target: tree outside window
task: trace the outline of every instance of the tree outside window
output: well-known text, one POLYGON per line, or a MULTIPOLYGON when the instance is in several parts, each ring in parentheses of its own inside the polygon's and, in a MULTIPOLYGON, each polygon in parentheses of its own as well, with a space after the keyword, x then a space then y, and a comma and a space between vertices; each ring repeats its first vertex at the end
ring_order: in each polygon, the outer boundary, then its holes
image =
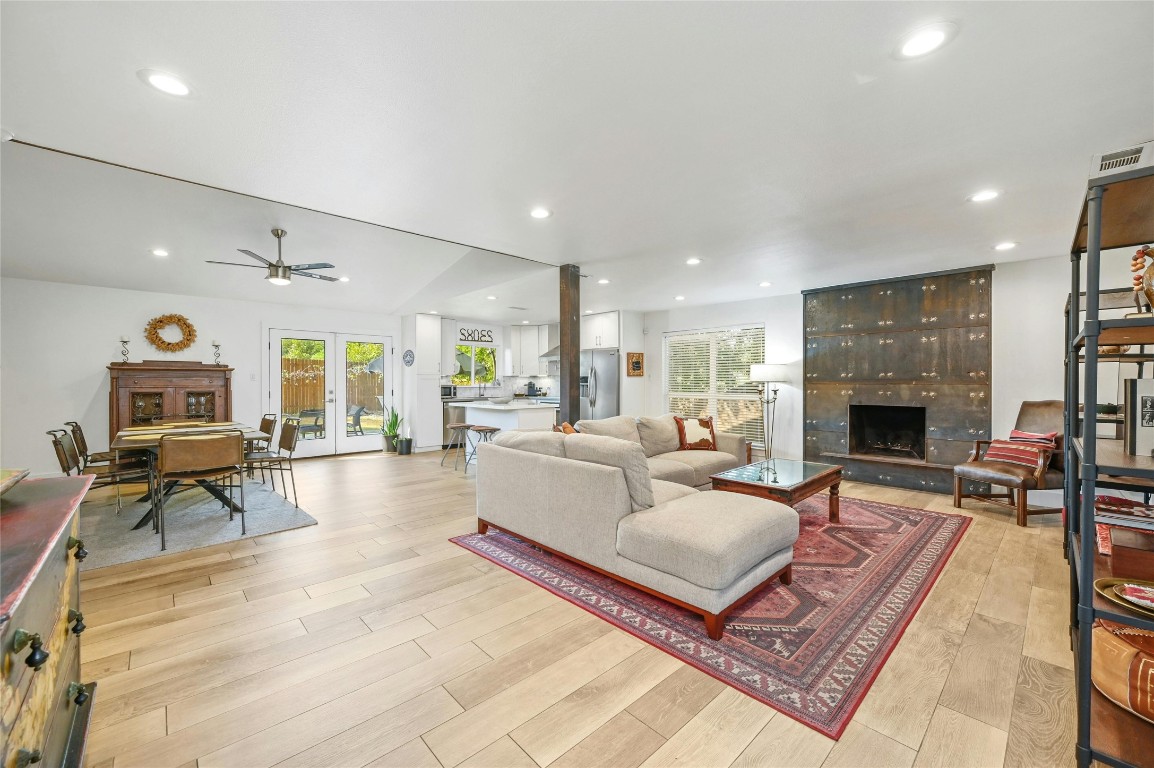
POLYGON ((451 376, 452 384, 460 386, 470 386, 495 383, 496 377, 496 348, 465 345, 457 345, 455 349, 455 356, 458 368, 457 372, 451 376))

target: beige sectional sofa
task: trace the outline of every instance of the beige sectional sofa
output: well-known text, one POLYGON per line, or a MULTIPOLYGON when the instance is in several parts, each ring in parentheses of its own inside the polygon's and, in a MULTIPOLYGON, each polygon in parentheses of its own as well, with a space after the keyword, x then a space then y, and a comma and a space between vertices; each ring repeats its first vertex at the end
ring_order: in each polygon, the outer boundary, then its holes
POLYGON ((643 449, 651 478, 704 489, 711 487, 710 475, 750 463, 747 441, 742 436, 717 432, 717 451, 681 451, 678 430, 672 413, 658 417, 644 417, 620 416, 597 420, 580 420, 574 426, 580 433, 619 438, 639 444, 643 449))
POLYGON ((498 434, 492 443, 478 445, 477 496, 478 532, 495 527, 703 615, 709 638, 721 638, 725 616, 739 603, 775 577, 790 583, 793 546, 799 531, 798 514, 783 504, 749 496, 718 491, 700 491, 686 484, 650 478, 651 464, 640 442, 598 435, 508 431, 498 434))

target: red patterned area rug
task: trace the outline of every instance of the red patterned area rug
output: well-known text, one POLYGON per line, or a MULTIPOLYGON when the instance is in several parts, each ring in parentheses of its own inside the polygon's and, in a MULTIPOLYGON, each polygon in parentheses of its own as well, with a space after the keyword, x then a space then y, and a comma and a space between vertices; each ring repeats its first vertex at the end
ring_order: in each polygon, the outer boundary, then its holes
POLYGON ((793 585, 770 584, 729 615, 722 640, 709 640, 701 617, 500 532, 460 536, 452 541, 524 577, 831 738, 839 738, 970 523, 964 516, 923 511, 842 497, 839 525, 828 523, 827 498, 814 497, 798 505, 802 529, 794 550, 793 585))

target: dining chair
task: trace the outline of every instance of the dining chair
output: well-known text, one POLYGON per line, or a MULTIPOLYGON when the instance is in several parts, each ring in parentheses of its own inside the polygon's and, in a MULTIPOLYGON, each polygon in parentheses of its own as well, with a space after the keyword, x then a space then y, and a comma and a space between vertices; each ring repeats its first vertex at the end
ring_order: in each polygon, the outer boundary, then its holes
POLYGON ((165 483, 190 481, 211 483, 222 489, 227 487, 229 495, 229 520, 234 520, 233 487, 239 487, 239 510, 243 536, 246 532, 244 506, 243 472, 245 464, 243 430, 231 429, 193 434, 163 434, 159 440, 155 481, 152 488, 154 500, 154 531, 161 535, 161 551, 166 550, 164 491, 165 483))
POLYGON ((286 465, 292 488, 294 506, 299 508, 292 463, 292 457, 297 445, 300 429, 300 420, 293 417, 285 417, 276 451, 271 450, 250 452, 245 455, 245 463, 249 468, 257 467, 261 469, 263 483, 264 469, 268 469, 273 488, 275 492, 275 479, 273 469, 280 472, 282 484, 282 492, 287 502, 288 490, 284 475, 286 465))
POLYGON ((106 464, 118 462, 128 465, 132 460, 144 466, 147 451, 121 451, 118 456, 116 452, 109 451, 90 453, 82 427, 78 422, 69 421, 64 424, 70 428, 72 439, 81 460, 81 466, 85 468, 92 464, 106 464))
POLYGON ((365 406, 349 406, 347 410, 347 433, 350 435, 364 435, 363 428, 361 422, 361 416, 366 410, 365 406))
POLYGON ((122 508, 121 483, 148 483, 148 472, 147 465, 138 459, 122 462, 113 462, 85 466, 72 436, 65 429, 48 430, 62 472, 69 476, 94 475, 93 488, 115 486, 117 495, 116 512, 118 516, 122 508))

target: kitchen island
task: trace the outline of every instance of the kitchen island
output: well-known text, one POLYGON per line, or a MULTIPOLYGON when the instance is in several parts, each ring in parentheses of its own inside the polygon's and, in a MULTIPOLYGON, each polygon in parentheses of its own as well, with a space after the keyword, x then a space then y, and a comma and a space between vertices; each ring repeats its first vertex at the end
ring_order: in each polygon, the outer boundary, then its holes
POLYGON ((551 429, 555 423, 556 405, 550 404, 519 403, 515 400, 508 404, 495 404, 483 401, 476 401, 465 404, 467 424, 497 427, 502 430, 531 429, 551 429))

